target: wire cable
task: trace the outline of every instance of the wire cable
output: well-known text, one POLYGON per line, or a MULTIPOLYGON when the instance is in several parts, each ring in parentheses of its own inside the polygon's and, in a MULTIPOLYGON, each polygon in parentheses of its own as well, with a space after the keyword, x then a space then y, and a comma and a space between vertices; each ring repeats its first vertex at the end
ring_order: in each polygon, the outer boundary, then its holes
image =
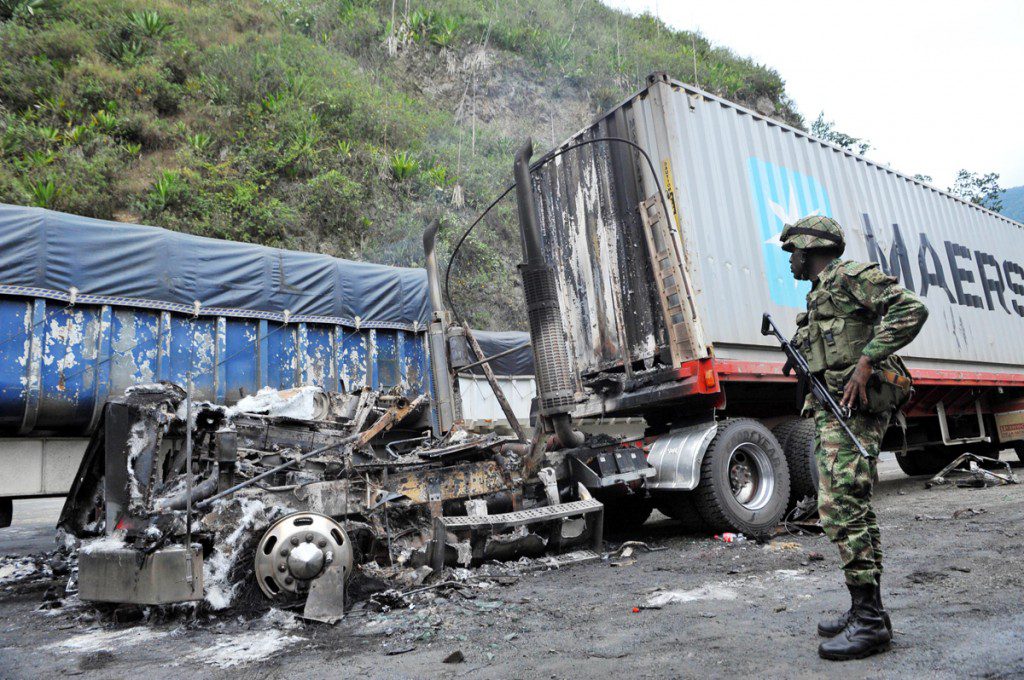
MULTIPOLYGON (((570 151, 586 146, 605 142, 624 144, 634 149, 643 156, 650 170, 667 220, 671 212, 664 191, 658 178, 657 169, 650 156, 644 149, 634 142, 620 137, 602 137, 580 141, 542 157, 529 167, 531 173, 570 151)), ((464 319, 454 304, 450 294, 450 277, 455 259, 467 237, 492 209, 517 186, 514 181, 495 199, 488 205, 465 231, 459 239, 449 259, 445 274, 445 297, 456 321, 461 324, 464 319)))

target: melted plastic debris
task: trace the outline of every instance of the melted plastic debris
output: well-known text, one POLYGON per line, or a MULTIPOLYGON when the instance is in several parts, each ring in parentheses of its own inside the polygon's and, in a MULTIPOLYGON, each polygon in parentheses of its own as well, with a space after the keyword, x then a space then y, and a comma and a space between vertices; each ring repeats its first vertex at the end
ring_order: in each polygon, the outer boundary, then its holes
POLYGON ((282 417, 305 420, 315 420, 325 418, 329 404, 323 389, 313 386, 304 386, 300 388, 280 391, 269 387, 261 388, 256 395, 245 396, 233 408, 228 410, 229 415, 240 413, 265 414, 272 417, 282 417))

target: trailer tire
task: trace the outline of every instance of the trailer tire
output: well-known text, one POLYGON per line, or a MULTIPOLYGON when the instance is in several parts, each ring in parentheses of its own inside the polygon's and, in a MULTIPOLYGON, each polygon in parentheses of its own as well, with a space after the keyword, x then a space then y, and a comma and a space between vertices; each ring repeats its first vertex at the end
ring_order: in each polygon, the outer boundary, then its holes
POLYGON ((790 476, 790 494, 789 509, 793 508, 799 502, 808 496, 817 498, 819 477, 815 456, 815 422, 811 419, 795 418, 776 426, 772 431, 782 447, 788 464, 790 476))
POLYGON ((934 448, 895 454, 896 461, 901 470, 908 476, 932 476, 938 473, 964 451, 958 449, 951 452, 944 447, 940 449, 934 448))
POLYGON ((1013 447, 1013 449, 1020 463, 1024 464, 1024 444, 1018 444, 1013 447))
POLYGON ((672 492, 660 492, 655 497, 655 507, 661 512, 670 518, 679 522, 683 533, 701 535, 710 533, 708 526, 704 521, 699 512, 695 503, 693 491, 674 491, 672 492))
POLYGON ((744 418, 726 420, 719 425, 717 433, 706 450, 701 467, 701 476, 695 491, 694 500, 700 515, 711 531, 715 532, 732 529, 756 538, 767 536, 783 517, 789 502, 790 490, 790 477, 785 455, 777 440, 768 428, 756 420, 744 418))
POLYGON ((0 528, 4 528, 8 527, 12 524, 13 516, 13 500, 10 498, 0 498, 0 528))

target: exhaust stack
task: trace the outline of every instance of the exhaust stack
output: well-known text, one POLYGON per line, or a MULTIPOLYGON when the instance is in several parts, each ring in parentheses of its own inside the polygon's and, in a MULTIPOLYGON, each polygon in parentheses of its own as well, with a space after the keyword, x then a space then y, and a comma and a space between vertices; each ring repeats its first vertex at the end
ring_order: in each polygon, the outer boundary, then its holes
POLYGON ((555 273, 545 262, 529 163, 533 153, 532 139, 528 139, 515 155, 514 173, 525 264, 520 266, 524 287, 524 294, 529 318, 531 341, 535 359, 539 413, 549 419, 563 447, 576 447, 583 443, 583 434, 572 429, 570 411, 575 402, 575 389, 563 334, 555 273))
POLYGON ((461 410, 453 384, 447 350, 446 332, 451 324, 450 314, 443 307, 438 266, 435 252, 436 236, 440 226, 440 220, 435 218, 424 232, 423 240, 425 254, 429 296, 432 314, 428 330, 428 337, 433 383, 436 396, 437 432, 438 437, 448 432, 461 417, 461 410))

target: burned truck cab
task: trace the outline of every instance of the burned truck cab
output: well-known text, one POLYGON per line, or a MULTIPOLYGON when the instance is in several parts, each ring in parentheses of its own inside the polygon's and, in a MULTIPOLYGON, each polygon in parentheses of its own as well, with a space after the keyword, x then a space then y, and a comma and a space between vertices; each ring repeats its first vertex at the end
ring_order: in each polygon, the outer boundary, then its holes
POLYGON ((718 412, 726 403, 711 344, 706 341, 670 194, 660 183, 658 169, 646 151, 620 134, 624 120, 614 116, 531 163, 532 145, 528 140, 516 154, 514 170, 525 264, 520 267, 536 366, 539 426, 551 430, 554 447, 547 456, 562 462, 571 485, 580 484, 605 503, 609 525, 634 529, 645 521, 655 507, 689 527, 708 531, 730 529, 757 535, 772 530, 790 502, 788 465, 780 447, 767 426, 753 419, 720 419, 718 412))

